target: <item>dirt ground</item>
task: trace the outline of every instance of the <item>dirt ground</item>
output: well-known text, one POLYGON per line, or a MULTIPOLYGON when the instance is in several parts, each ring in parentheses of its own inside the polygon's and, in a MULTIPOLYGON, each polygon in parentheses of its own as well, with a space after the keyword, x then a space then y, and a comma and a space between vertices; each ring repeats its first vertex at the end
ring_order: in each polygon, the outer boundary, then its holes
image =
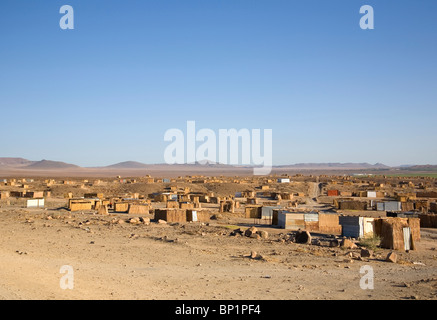
MULTIPOLYGON (((287 240, 287 231, 269 226, 257 226, 269 233, 268 239, 255 239, 243 236, 231 236, 232 231, 236 228, 246 229, 254 222, 250 219, 238 218, 230 214, 223 214, 221 218, 207 223, 160 224, 152 220, 149 225, 143 223, 136 225, 125 222, 134 215, 120 214, 99 217, 91 212, 72 213, 62 209, 28 209, 3 207, 0 211, 0 299, 109 299, 210 300, 233 299, 249 300, 344 299, 437 299, 437 229, 422 229, 422 238, 416 251, 398 252, 398 263, 391 263, 384 261, 390 250, 377 249, 374 258, 360 260, 350 256, 352 252, 361 252, 359 248, 351 250, 321 245, 297 244, 287 240), (363 290, 360 286, 360 279, 366 273, 359 273, 362 266, 372 266, 374 274, 374 288, 363 290), (74 289, 62 289, 60 285, 64 275, 60 270, 63 265, 71 266, 74 273, 74 289)), ((325 235, 312 235, 320 238, 323 244, 325 235)))
MULTIPOLYGON (((361 248, 349 249, 328 246, 332 235, 312 234, 312 244, 298 244, 293 242, 294 232, 267 225, 256 225, 259 221, 244 218, 244 205, 235 214, 223 213, 208 223, 189 223, 161 224, 153 220, 153 214, 139 216, 112 212, 107 216, 96 215, 96 211, 71 212, 66 209, 65 193, 72 192, 74 197, 81 197, 87 192, 101 192, 108 196, 122 195, 136 192, 146 196, 151 193, 161 191, 172 184, 153 183, 113 184, 111 178, 91 187, 79 182, 72 185, 55 184, 46 189, 41 178, 30 183, 30 190, 51 190, 51 197, 46 200, 46 209, 26 209, 24 199, 9 198, 0 202, 0 299, 26 300, 75 299, 96 300, 100 299, 183 300, 290 300, 304 299, 315 300, 360 300, 437 299, 437 229, 421 229, 421 241, 416 244, 418 250, 398 253, 398 263, 385 262, 390 250, 377 248, 371 258, 360 258, 361 248), (241 235, 234 236, 236 229, 245 230, 255 224, 257 228, 268 232, 268 238, 255 239, 241 235), (362 278, 371 276, 369 266, 373 272, 373 288, 361 289, 362 278), (67 276, 73 276, 72 289, 61 289, 67 276), (141 218, 145 223, 133 224, 128 221, 132 217, 141 218), (73 273, 64 274, 63 266, 70 266, 73 273)), ((332 210, 332 199, 323 195, 317 177, 295 177, 292 184, 270 184, 270 190, 289 192, 301 192, 305 194, 301 208, 321 210, 332 210)), ((213 192, 220 197, 247 190, 260 191, 259 184, 212 183, 208 184, 188 184, 192 192, 213 192)), ((1 190, 16 191, 16 186, 3 186, 1 190)), ((201 204, 214 210, 218 210, 218 204, 201 204)), ((366 214, 382 215, 375 211, 366 214)), ((181 188, 187 185, 175 183, 181 188)))

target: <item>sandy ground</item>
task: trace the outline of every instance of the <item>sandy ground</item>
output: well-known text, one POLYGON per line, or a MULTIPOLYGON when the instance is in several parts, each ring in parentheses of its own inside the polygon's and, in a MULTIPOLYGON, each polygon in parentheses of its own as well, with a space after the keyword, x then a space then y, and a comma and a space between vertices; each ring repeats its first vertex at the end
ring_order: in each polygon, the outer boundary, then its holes
POLYGON ((149 225, 143 224, 118 223, 133 217, 125 214, 98 216, 90 212, 73 214, 65 210, 53 209, 44 210, 39 209, 1 208, 0 213, 0 299, 160 299, 206 300, 239 299, 245 300, 272 299, 292 300, 300 299, 437 299, 437 231, 433 229, 422 229, 422 238, 416 251, 398 253, 398 264, 384 262, 389 250, 378 249, 374 258, 361 260, 349 257, 351 251, 360 252, 360 249, 350 250, 318 245, 297 244, 287 240, 287 231, 266 226, 259 227, 269 232, 269 238, 259 240, 242 236, 230 236, 235 227, 247 228, 253 221, 228 215, 209 223, 159 224, 153 221, 149 225), (370 265, 374 273, 374 289, 360 289, 360 267, 370 265), (65 265, 72 266, 74 273, 74 289, 61 289, 60 283, 65 275, 60 273, 60 268, 65 265), (255 250, 258 256, 254 259, 248 256, 255 250))

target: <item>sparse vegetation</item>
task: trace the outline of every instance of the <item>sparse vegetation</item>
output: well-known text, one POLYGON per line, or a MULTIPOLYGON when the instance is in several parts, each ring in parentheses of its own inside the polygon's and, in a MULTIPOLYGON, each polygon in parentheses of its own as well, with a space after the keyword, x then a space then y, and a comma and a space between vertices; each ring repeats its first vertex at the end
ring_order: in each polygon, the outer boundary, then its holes
POLYGON ((380 245, 381 239, 380 237, 373 234, 370 234, 360 238, 359 243, 360 246, 365 247, 368 249, 372 250, 376 250, 379 245, 380 245))

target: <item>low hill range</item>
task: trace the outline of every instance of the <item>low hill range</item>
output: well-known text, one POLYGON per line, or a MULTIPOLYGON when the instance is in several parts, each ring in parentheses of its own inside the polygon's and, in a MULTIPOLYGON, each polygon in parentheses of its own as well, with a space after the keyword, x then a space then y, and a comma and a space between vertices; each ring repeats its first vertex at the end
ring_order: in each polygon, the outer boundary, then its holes
MULTIPOLYGON (((54 170, 66 168, 67 169, 77 168, 75 169, 85 168, 77 165, 59 161, 47 160, 33 161, 22 158, 14 158, 0 157, 0 168, 13 168, 54 170)), ((380 163, 373 164, 365 163, 299 163, 295 164, 274 166, 274 168, 287 169, 310 169, 314 170, 321 169, 387 169, 392 167, 390 167, 380 163)), ((147 169, 153 166, 169 166, 166 164, 146 164, 135 161, 126 161, 106 166, 94 167, 91 169, 147 169)), ((252 167, 250 166, 235 166, 209 162, 205 163, 196 162, 187 164, 171 165, 179 167, 195 167, 199 166, 206 167, 252 167)), ((422 166, 413 166, 417 168, 422 166)))
MULTIPOLYGON (((2 172, 15 171, 27 171, 31 172, 36 171, 57 171, 67 170, 70 172, 85 172, 89 171, 98 172, 110 172, 120 170, 128 171, 163 170, 178 171, 176 170, 186 171, 193 170, 193 172, 200 170, 208 170, 217 171, 229 169, 233 171, 240 170, 250 170, 253 166, 231 165, 210 162, 204 163, 197 163, 169 165, 164 163, 158 164, 147 164, 135 161, 126 161, 105 166, 95 167, 83 167, 73 164, 60 161, 47 160, 33 161, 18 157, 0 157, 0 169, 2 172)), ((353 170, 377 170, 397 170, 420 171, 437 171, 437 165, 407 165, 396 167, 392 167, 379 163, 374 164, 364 163, 299 163, 295 164, 273 166, 273 170, 282 171, 306 170, 310 171, 312 170, 316 171, 321 170, 330 171, 353 170)))

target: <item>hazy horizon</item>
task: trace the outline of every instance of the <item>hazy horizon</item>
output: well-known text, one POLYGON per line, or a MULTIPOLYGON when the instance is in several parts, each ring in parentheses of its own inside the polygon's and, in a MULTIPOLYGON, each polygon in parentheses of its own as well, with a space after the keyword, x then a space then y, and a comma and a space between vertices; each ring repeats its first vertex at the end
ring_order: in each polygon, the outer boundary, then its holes
MULTIPOLYGON (((20 159, 27 160, 33 162, 50 161, 59 162, 63 162, 69 164, 76 165, 82 168, 102 168, 130 162, 147 165, 167 165, 164 162, 160 163, 150 163, 134 160, 125 160, 115 163, 110 163, 94 165, 88 165, 84 166, 70 161, 66 161, 53 159, 45 159, 47 158, 37 160, 33 159, 29 159, 21 157, 10 157, 0 156, 0 160, 5 158, 10 159, 20 159)), ((379 162, 375 163, 361 162, 307 162, 303 163, 301 162, 299 163, 273 164, 274 167, 286 166, 307 165, 321 165, 325 164, 338 165, 343 165, 352 164, 356 165, 361 164, 367 164, 372 166, 379 165, 383 165, 395 168, 404 166, 437 165, 432 163, 416 164, 409 164, 391 165, 384 163, 379 162)), ((203 162, 197 162, 195 163, 187 163, 187 165, 199 164, 200 166, 203 162)), ((209 163, 211 164, 224 165, 228 164, 214 163, 209 163)), ((251 166, 249 165, 235 165, 238 166, 251 166)))

